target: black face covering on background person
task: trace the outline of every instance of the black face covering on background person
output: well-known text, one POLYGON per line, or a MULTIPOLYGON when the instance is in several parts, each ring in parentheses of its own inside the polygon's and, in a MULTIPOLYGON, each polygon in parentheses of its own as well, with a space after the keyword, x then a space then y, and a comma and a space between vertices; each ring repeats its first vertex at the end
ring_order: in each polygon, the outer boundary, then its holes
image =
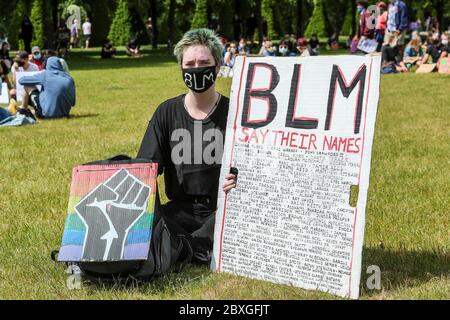
POLYGON ((207 66, 209 67, 189 68, 182 68, 183 80, 187 87, 195 92, 200 93, 207 91, 215 82, 217 76, 216 71, 216 66, 207 66))

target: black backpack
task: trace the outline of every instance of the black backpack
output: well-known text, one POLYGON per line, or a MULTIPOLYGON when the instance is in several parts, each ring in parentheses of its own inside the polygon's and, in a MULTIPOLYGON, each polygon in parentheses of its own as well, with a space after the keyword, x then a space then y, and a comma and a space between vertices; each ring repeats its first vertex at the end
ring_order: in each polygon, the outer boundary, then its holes
MULTIPOLYGON (((156 196, 152 235, 149 252, 147 260, 108 262, 78 262, 66 263, 70 268, 71 271, 77 270, 81 271, 81 276, 86 279, 94 282, 107 281, 115 281, 131 277, 135 279, 144 281, 152 279, 155 276, 163 275, 174 269, 179 273, 185 265, 191 261, 193 255, 193 251, 190 244, 183 234, 175 234, 170 231, 163 216, 161 216, 159 194, 157 189, 156 196)), ((83 164, 85 165, 127 164, 140 163, 150 163, 145 159, 132 159, 128 156, 124 155, 119 155, 109 159, 83 164)), ((53 251, 51 255, 52 260, 57 261, 57 257, 58 251, 53 251)))

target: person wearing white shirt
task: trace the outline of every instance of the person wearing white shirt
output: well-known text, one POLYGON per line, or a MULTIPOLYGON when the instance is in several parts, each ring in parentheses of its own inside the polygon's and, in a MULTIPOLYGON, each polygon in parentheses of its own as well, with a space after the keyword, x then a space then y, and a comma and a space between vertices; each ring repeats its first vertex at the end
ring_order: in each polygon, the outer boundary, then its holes
POLYGON ((14 62, 11 68, 12 74, 12 82, 11 84, 12 88, 10 91, 10 97, 11 97, 9 109, 11 109, 12 113, 15 114, 16 102, 17 97, 16 96, 16 76, 17 72, 35 72, 39 71, 39 67, 35 64, 29 61, 29 55, 27 51, 22 51, 17 53, 13 61, 14 62))
POLYGON ((84 39, 85 41, 85 47, 86 49, 89 48, 92 35, 92 25, 89 18, 86 18, 86 19, 82 26, 84 39))

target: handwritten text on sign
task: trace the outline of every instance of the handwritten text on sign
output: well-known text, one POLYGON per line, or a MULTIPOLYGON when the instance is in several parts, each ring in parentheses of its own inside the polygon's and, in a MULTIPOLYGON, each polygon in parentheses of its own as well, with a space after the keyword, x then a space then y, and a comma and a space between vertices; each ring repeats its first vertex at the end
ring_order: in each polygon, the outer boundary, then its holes
POLYGON ((212 269, 280 283, 285 283, 308 289, 316 289, 354 298, 358 297, 365 209, 370 167, 370 158, 378 98, 380 57, 341 56, 336 57, 280 58, 249 58, 239 57, 235 66, 221 175, 222 180, 232 166, 239 168, 238 187, 226 195, 220 192, 216 220, 214 258, 212 269), (360 186, 356 208, 349 205, 350 187, 360 186))

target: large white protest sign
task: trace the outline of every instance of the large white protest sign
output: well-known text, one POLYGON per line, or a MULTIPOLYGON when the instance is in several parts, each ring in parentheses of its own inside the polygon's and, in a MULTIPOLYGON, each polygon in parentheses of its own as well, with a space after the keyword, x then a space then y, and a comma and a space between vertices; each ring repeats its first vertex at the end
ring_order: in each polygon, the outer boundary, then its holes
MULTIPOLYGON (((35 75, 36 74, 40 72, 38 71, 32 71, 28 72, 24 71, 25 72, 16 72, 16 91, 17 101, 21 102, 24 92, 24 86, 22 86, 19 82, 19 81, 22 77, 26 77, 35 75)), ((36 87, 39 90, 41 90, 41 86, 40 85, 36 87)))
POLYGON ((235 166, 239 171, 236 188, 227 194, 219 191, 215 230, 214 255, 211 268, 220 272, 228 272, 253 278, 292 285, 308 289, 316 289, 347 297, 358 298, 366 202, 369 179, 371 153, 379 91, 380 57, 346 56, 330 57, 282 58, 238 57, 235 65, 222 166, 221 179, 235 166), (352 186, 359 186, 356 207, 349 203, 352 186))

